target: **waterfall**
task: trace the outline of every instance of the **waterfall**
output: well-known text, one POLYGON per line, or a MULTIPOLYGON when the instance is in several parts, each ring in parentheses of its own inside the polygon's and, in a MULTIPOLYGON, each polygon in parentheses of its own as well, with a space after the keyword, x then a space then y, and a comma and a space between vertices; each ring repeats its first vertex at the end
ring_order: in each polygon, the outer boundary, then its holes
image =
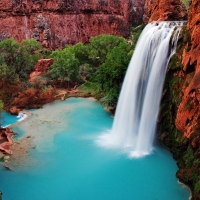
POLYGON ((24 23, 25 31, 24 29, 25 35, 25 39, 28 39, 29 37, 29 33, 28 22, 26 14, 24 17, 24 23))
POLYGON ((120 94, 114 119, 112 130, 107 133, 100 136, 97 141, 99 145, 111 148, 118 148, 128 153, 130 157, 141 157, 151 153, 153 149, 153 143, 160 103, 165 76, 170 58, 175 52, 178 38, 181 28, 184 22, 152 22, 145 27, 139 39, 135 50, 129 65, 120 94))

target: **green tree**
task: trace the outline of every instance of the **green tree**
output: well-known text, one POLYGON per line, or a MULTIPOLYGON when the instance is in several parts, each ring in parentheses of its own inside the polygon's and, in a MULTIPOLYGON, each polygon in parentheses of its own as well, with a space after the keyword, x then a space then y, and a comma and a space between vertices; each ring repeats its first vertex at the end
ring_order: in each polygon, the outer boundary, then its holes
POLYGON ((1 55, 4 59, 4 60, 7 64, 7 65, 11 67, 15 65, 16 61, 17 54, 20 47, 20 44, 12 38, 7 39, 0 42, 0 51, 1 55))
POLYGON ((8 104, 12 98, 13 93, 16 92, 16 88, 18 84, 15 83, 19 82, 19 78, 18 76, 13 69, 11 69, 5 64, 7 63, 4 63, 0 64, 0 99, 2 99, 4 103, 5 101, 7 105, 8 104))
POLYGON ((27 80, 28 77, 30 73, 33 69, 36 63, 40 58, 41 54, 40 56, 39 50, 41 50, 41 47, 39 43, 34 39, 27 39, 29 40, 25 40, 20 43, 20 47, 17 52, 17 54, 15 66, 16 73, 17 73, 22 81, 27 80))
POLYGON ((98 68, 96 73, 94 76, 93 81, 99 83, 101 86, 101 88, 105 95, 102 99, 101 101, 104 105, 108 106, 112 106, 116 105, 121 88, 122 83, 129 63, 133 52, 132 50, 132 46, 126 42, 124 41, 117 46, 113 48, 113 50, 108 54, 104 63, 98 68))
POLYGON ((50 70, 48 70, 47 74, 52 78, 57 80, 58 82, 61 81, 61 83, 66 82, 68 83, 68 89, 70 83, 74 83, 78 81, 80 81, 79 68, 79 62, 75 55, 71 49, 72 48, 66 48, 63 50, 57 50, 52 53, 51 56, 54 60, 54 64, 51 66, 50 70))
POLYGON ((20 43, 19 43, 12 38, 10 38, 1 42, 0 43, 0 54, 1 52, 0 64, 5 63, 11 71, 17 74, 18 74, 20 80, 22 81, 27 80, 28 76, 33 69, 33 68, 37 61, 40 57, 38 52, 41 48, 41 47, 37 42, 37 41, 33 39, 25 40, 20 43))
POLYGON ((88 47, 81 42, 78 43, 71 48, 72 51, 74 52, 75 56, 79 61, 80 65, 84 64, 89 62, 88 55, 88 47))
POLYGON ((90 62, 93 66, 98 67, 105 62, 107 54, 111 52, 113 48, 117 46, 121 43, 126 42, 126 41, 124 38, 115 36, 113 35, 105 35, 103 34, 92 38, 89 40, 88 49, 88 55, 90 62))
POLYGON ((7 83, 15 83, 19 82, 19 76, 15 73, 14 69, 11 68, 11 69, 8 67, 6 63, 2 63, 1 65, 0 63, 0 81, 2 85, 6 84, 7 83))

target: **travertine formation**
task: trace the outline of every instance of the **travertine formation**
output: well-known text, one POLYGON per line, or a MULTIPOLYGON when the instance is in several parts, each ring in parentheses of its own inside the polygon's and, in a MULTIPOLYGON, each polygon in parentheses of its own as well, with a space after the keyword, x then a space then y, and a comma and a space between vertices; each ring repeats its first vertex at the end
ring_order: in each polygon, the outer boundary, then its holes
POLYGON ((13 37, 19 41, 29 38, 34 38, 41 43, 45 47, 53 49, 63 47, 67 44, 74 44, 80 41, 87 42, 89 38, 101 34, 112 34, 127 37, 128 35, 128 28, 133 24, 137 24, 142 22, 144 0, 65 0, 29 0, 31 1, 23 0, 1 0, 0 5, 0 41, 6 38, 13 37))

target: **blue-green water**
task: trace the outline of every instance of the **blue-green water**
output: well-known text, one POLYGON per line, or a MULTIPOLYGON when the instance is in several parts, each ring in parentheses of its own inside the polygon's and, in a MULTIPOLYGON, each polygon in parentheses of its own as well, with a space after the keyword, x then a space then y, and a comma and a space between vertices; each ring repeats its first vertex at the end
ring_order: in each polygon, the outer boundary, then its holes
POLYGON ((2 127, 5 127, 10 125, 20 120, 20 118, 18 116, 9 114, 8 112, 2 112, 2 116, 1 114, 2 120, 2 127))
POLYGON ((177 168, 176 164, 169 152, 161 147, 156 147, 153 154, 140 159, 130 159, 125 155, 113 150, 104 149, 97 146, 95 140, 101 133, 111 128, 113 119, 109 113, 97 102, 91 99, 73 98, 64 101, 46 105, 43 109, 30 111, 33 115, 15 128, 14 131, 20 132, 21 138, 31 136, 33 148, 29 152, 29 166, 25 159, 19 167, 14 167, 15 171, 11 171, 1 168, 0 171, 1 175, 0 188, 3 192, 3 200, 170 200, 187 200, 189 197, 189 191, 177 182, 175 175, 177 168))

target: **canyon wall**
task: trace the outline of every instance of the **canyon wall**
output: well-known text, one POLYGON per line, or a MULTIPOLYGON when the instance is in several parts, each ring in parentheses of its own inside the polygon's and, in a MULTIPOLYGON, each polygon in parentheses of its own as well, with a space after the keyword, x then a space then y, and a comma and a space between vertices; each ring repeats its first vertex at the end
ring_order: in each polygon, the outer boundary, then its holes
POLYGON ((183 69, 185 73, 191 73, 192 78, 187 87, 185 87, 183 92, 184 94, 183 98, 178 110, 176 121, 176 125, 177 129, 183 132, 184 136, 191 139, 192 134, 194 134, 196 130, 200 129, 200 106, 199 108, 200 100, 200 39, 199 34, 200 36, 200 2, 197 0, 193 0, 190 9, 190 14, 188 20, 188 29, 191 36, 191 41, 187 41, 182 57, 183 69))
POLYGON ((133 24, 138 24, 142 22, 144 0, 65 0, 20 0, 1 0, 0 5, 0 41, 7 38, 12 37, 19 41, 30 38, 34 38, 38 41, 45 47, 53 49, 63 47, 67 44, 74 44, 80 41, 84 42, 84 43, 88 41, 90 37, 96 36, 100 34, 112 34, 120 36, 127 37, 129 32, 129 27, 133 24))
POLYGON ((186 20, 187 18, 187 12, 185 7, 184 4, 181 3, 181 0, 146 0, 145 3, 144 8, 144 12, 143 21, 146 23, 153 21, 157 21, 178 20, 186 20))
POLYGON ((119 36, 128 37, 129 31, 129 27, 135 24, 139 24, 143 22, 147 23, 156 20, 182 20, 187 18, 187 12, 180 0, 98 0, 50 0, 1 0, 0 5, 0 41, 13 36, 19 42, 25 39, 34 38, 41 43, 43 47, 55 49, 64 47, 67 44, 74 44, 80 41, 84 42, 88 42, 89 38, 102 34, 113 34, 119 36))
MULTIPOLYGON (((176 53, 172 58, 169 64, 169 68, 167 74, 161 107, 160 123, 161 131, 159 135, 160 140, 171 150, 177 162, 179 168, 177 175, 180 181, 190 186, 192 193, 192 200, 199 200, 200 198, 200 144, 200 36, 200 0, 192 0, 188 12, 188 21, 187 26, 182 29, 179 39, 176 53)), ((153 17, 151 15, 149 19, 150 21, 153 17)))

